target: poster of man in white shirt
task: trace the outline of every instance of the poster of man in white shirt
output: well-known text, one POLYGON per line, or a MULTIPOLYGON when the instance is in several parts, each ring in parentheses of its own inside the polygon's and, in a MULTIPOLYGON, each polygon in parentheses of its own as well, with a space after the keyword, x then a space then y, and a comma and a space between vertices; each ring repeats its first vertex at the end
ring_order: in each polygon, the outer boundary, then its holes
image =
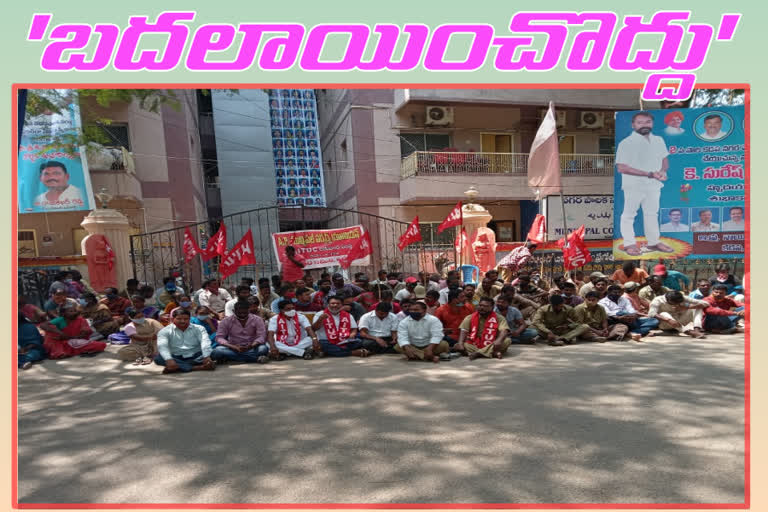
POLYGON ((667 221, 660 226, 660 232, 688 232, 690 229, 688 223, 689 209, 671 208, 673 209, 661 209, 661 215, 662 221, 667 220, 667 221))
POLYGON ((84 204, 83 195, 79 188, 69 183, 70 177, 66 166, 64 163, 56 161, 47 161, 40 165, 40 181, 46 186, 47 190, 35 198, 34 204, 46 209, 69 208, 78 207, 82 208, 84 204))
POLYGON ((697 134, 700 139, 708 141, 719 141, 727 137, 731 131, 732 125, 729 118, 724 122, 724 114, 718 113, 713 113, 705 116, 703 120, 703 126, 697 124, 704 129, 697 129, 697 134))
POLYGON ((694 208, 693 211, 694 215, 698 216, 699 220, 691 225, 692 231, 695 232, 713 232, 720 231, 719 218, 719 208, 694 208))
POLYGON ((667 172, 669 167, 667 146, 662 137, 652 134, 654 119, 650 112, 638 112, 632 116, 632 126, 633 132, 619 143, 616 155, 617 170, 621 175, 621 185, 624 195, 624 207, 620 220, 620 229, 623 240, 623 251, 630 256, 639 256, 644 252, 637 243, 634 224, 639 209, 643 210, 643 228, 646 239, 646 252, 654 252, 673 253, 674 249, 660 241, 660 232, 658 216, 661 191, 667 178, 667 172))
POLYGON ((737 206, 738 207, 724 208, 724 215, 727 210, 729 214, 729 220, 723 222, 722 227, 722 231, 727 231, 731 232, 736 231, 745 231, 744 215, 744 211, 743 207, 737 206))

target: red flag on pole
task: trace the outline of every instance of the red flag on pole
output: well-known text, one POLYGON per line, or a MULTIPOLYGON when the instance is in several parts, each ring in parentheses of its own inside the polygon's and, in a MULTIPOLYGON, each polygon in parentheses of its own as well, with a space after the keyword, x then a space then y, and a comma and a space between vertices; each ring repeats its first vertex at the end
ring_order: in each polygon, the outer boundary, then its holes
POLYGON ((541 214, 537 214, 532 225, 530 230, 527 236, 527 240, 537 243, 543 243, 545 238, 546 228, 546 223, 545 216, 541 214))
POLYGON ((189 263, 188 262, 194 258, 193 257, 202 252, 198 245, 189 228, 187 227, 184 233, 183 250, 185 258, 185 262, 189 263))
POLYGON ((343 269, 346 269, 350 267, 353 261, 360 259, 372 254, 372 245, 369 232, 367 230, 353 246, 349 253, 338 262, 343 269))
POLYGON ((437 233, 440 234, 444 230, 451 227, 460 226, 463 222, 462 203, 460 200, 455 207, 451 211, 442 223, 438 227, 437 233))
POLYGON ((419 241, 422 241, 419 225, 419 220, 418 216, 416 216, 406 231, 401 236, 397 245, 399 250, 402 252, 406 246, 419 241))
POLYGON ((222 222, 219 229, 216 234, 209 239, 205 249, 201 250, 201 255, 204 261, 209 260, 217 255, 226 255, 226 228, 224 223, 222 222))
POLYGON ((240 266, 250 264, 256 264, 252 234, 250 228, 241 239, 222 259, 219 269, 222 279, 225 279, 236 272, 240 266))
POLYGON ((561 177, 559 157, 559 141, 557 133, 554 106, 550 101, 548 110, 537 132, 530 151, 528 163, 528 179, 529 187, 540 192, 541 197, 558 194, 561 192, 561 177))
POLYGON ((107 238, 104 237, 105 246, 105 250, 107 254, 107 260, 108 270, 110 271, 113 269, 115 260, 115 254, 107 238))
POLYGON ((563 252, 564 264, 565 269, 572 270, 583 266, 592 261, 591 255, 584 241, 584 236, 585 226, 583 225, 567 236, 567 243, 565 238, 558 240, 557 245, 562 248, 563 252))

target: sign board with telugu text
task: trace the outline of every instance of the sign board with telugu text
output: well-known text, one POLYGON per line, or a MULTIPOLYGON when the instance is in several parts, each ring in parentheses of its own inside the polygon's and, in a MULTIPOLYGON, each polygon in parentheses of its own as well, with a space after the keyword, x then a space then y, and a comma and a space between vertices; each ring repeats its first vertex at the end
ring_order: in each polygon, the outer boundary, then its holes
MULTIPOLYGON (((285 252, 286 246, 294 246, 297 254, 305 259, 305 269, 312 269, 339 266, 342 259, 351 252, 355 245, 365 232, 362 225, 343 228, 323 230, 311 230, 273 233, 272 238, 276 259, 281 270, 283 264, 287 259, 285 252)), ((360 266, 366 266, 370 264, 370 256, 351 261, 351 265, 360 266)))
MULTIPOLYGON (((585 228, 585 240, 609 240, 613 238, 613 195, 564 195, 566 222, 568 234, 577 229, 583 224, 585 228)), ((549 241, 554 241, 564 237, 561 200, 559 196, 548 196, 547 201, 547 229, 549 241)))

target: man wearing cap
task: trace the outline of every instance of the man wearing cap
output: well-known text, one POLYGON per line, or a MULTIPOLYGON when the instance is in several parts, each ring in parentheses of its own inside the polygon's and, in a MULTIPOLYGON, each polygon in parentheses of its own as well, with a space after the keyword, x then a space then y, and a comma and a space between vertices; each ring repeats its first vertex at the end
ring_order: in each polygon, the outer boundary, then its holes
POLYGON ((690 279, 683 273, 673 270, 667 270, 666 266, 662 264, 659 264, 654 267, 654 275, 659 276, 663 279, 663 285, 669 289, 676 291, 683 291, 688 289, 690 284, 690 279), (680 281, 683 281, 683 287, 680 286, 680 281))
POLYGON ((589 281, 582 286, 579 291, 579 295, 584 298, 588 292, 594 290, 595 286, 595 282, 599 279, 605 279, 606 275, 598 271, 594 271, 589 276, 589 281))
POLYGON ((648 250, 670 253, 675 250, 660 241, 658 214, 661 190, 667 178, 668 162, 668 151, 663 138, 651 133, 653 126, 653 115, 648 112, 637 112, 632 118, 633 133, 619 143, 616 154, 617 169, 621 176, 621 184, 624 195, 624 206, 620 221, 620 228, 624 250, 629 256, 640 256, 642 252, 635 239, 634 223, 638 210, 642 207, 643 215, 643 226, 648 250))
POLYGON ((415 290, 418 283, 418 279, 412 276, 405 279, 405 288, 396 293, 394 300, 400 302, 407 298, 416 299, 415 290))
POLYGON ((648 279, 648 284, 640 289, 639 296, 650 303, 656 298, 665 294, 671 290, 663 285, 663 278, 657 275, 653 275, 648 279))
POLYGON ((697 339, 706 337, 702 331, 704 314, 704 310, 711 306, 706 302, 695 299, 687 298, 679 291, 670 291, 662 295, 654 298, 650 305, 649 316, 660 321, 659 328, 666 331, 676 331, 690 336, 697 339))
POLYGON ((588 325, 578 323, 573 319, 572 308, 564 305, 562 296, 558 295, 554 295, 549 298, 549 304, 541 307, 537 310, 532 323, 533 327, 537 330, 540 337, 544 339, 552 346, 561 346, 567 343, 571 345, 579 336, 590 340, 595 338, 588 325))
POLYGON ((640 284, 635 282, 630 281, 624 284, 624 293, 623 297, 629 301, 635 311, 644 316, 647 316, 649 310, 650 302, 647 300, 640 297, 638 293, 640 289, 640 284))

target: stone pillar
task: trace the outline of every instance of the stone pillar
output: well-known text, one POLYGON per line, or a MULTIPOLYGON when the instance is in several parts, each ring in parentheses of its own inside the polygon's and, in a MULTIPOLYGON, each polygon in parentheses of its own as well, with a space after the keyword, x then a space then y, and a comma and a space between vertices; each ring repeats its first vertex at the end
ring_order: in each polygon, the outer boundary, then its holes
MULTIPOLYGON (((117 276, 118 288, 122 289, 128 279, 133 277, 133 271, 131 262, 129 233, 130 227, 129 221, 123 214, 116 210, 100 208, 94 210, 82 221, 81 226, 90 234, 101 234, 107 238, 115 254, 115 265, 117 276)), ((88 236, 83 239, 81 246, 84 255, 86 255, 86 243, 88 236)))
POLYGON ((478 228, 486 227, 493 217, 485 208, 478 204, 472 203, 464 204, 462 209, 463 217, 463 224, 468 238, 468 242, 463 251, 461 257, 462 264, 473 264, 473 260, 471 244, 473 243, 478 228))

